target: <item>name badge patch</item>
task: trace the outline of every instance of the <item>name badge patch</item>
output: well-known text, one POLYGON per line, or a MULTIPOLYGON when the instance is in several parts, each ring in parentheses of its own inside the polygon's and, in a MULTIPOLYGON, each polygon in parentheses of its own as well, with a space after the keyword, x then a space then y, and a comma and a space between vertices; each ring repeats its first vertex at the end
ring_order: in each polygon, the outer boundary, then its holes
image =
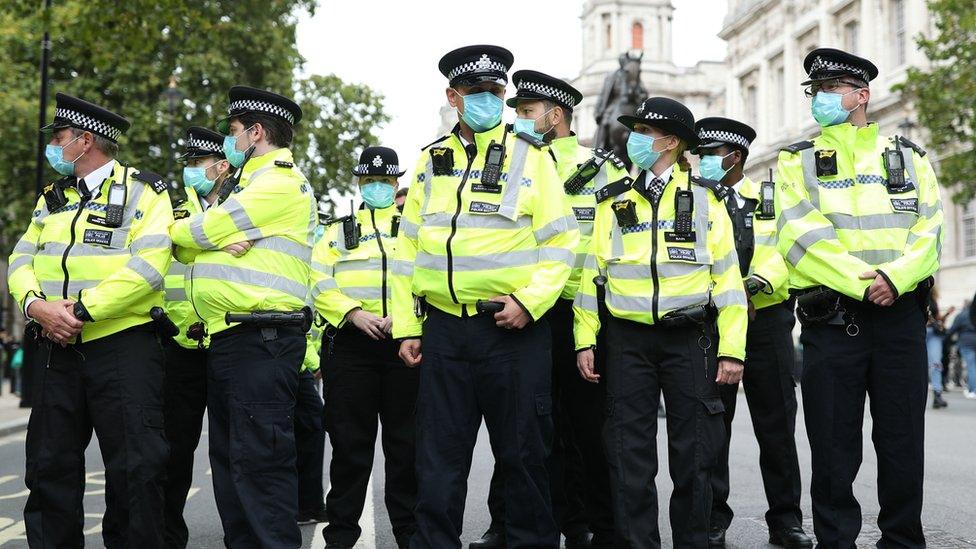
POLYGON ((695 242, 696 240, 696 233, 693 231, 685 233, 686 232, 665 232, 665 241, 668 242, 682 243, 695 242))
POLYGON ((911 198, 909 199, 891 199, 892 208, 897 211, 918 213, 918 198, 911 198))
POLYGON ((573 207, 574 214, 577 221, 595 221, 595 207, 573 207))
POLYGON ((691 248, 671 247, 667 247, 668 251, 669 259, 673 260, 688 261, 696 262, 696 257, 695 250, 691 248))
POLYGON ((94 214, 90 214, 87 218, 87 222, 95 225, 102 226, 107 226, 107 222, 104 216, 98 216, 94 214))
POLYGON ((88 244, 93 244, 105 246, 109 246, 111 243, 112 231, 92 229, 85 229, 83 237, 83 243, 88 244))
POLYGON ((501 193, 502 187, 499 185, 488 185, 481 183, 474 183, 471 187, 472 192, 484 193, 499 194, 501 193))
POLYGON ((476 201, 472 201, 469 207, 469 211, 472 213, 485 214, 498 213, 500 206, 498 205, 484 202, 476 201))

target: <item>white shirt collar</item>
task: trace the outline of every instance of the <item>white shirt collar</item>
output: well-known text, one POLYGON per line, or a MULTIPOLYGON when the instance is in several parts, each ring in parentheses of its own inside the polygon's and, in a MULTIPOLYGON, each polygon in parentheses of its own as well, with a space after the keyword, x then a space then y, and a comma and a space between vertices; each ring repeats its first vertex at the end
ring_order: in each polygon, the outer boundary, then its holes
POLYGON ((84 177, 81 179, 83 179, 88 190, 92 197, 98 196, 100 187, 107 178, 110 177, 114 169, 115 161, 113 158, 103 165, 97 168, 84 177))
POLYGON ((671 176, 671 174, 674 168, 673 164, 667 167, 661 174, 655 174, 649 170, 648 172, 648 176, 645 176, 645 179, 648 190, 649 189, 652 181, 654 178, 658 178, 666 184, 667 184, 671 176))

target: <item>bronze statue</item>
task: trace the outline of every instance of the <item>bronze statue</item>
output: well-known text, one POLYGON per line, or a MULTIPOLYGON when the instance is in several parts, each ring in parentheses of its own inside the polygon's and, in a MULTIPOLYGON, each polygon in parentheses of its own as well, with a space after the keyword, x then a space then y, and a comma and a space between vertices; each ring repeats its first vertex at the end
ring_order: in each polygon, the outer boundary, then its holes
POLYGON ((619 55, 620 68, 606 78, 594 112, 597 123, 597 129, 593 144, 594 147, 614 151, 630 168, 630 161, 626 153, 626 144, 630 130, 617 121, 618 116, 634 114, 638 105, 647 97, 647 92, 640 80, 640 71, 643 52, 634 57, 629 52, 619 55))

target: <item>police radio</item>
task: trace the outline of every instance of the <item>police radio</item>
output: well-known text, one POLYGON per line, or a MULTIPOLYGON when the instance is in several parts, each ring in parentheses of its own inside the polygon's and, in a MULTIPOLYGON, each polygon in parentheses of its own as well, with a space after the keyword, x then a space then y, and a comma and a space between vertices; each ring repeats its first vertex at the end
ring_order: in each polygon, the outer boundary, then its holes
POLYGON ((886 148, 883 154, 883 160, 884 166, 888 175, 888 187, 890 192, 903 192, 908 185, 904 175, 905 166, 903 153, 900 148, 899 140, 895 139, 895 149, 890 149, 886 148))
POLYGON ((610 154, 598 161, 595 157, 591 157, 584 163, 579 165, 577 170, 564 182, 564 189, 568 194, 575 195, 579 193, 599 172, 602 166, 610 156, 610 154))
POLYGON ((124 183, 125 177, 123 175, 123 183, 113 182, 110 186, 108 196, 108 200, 105 211, 105 227, 117 228, 121 226, 123 221, 123 216, 127 193, 126 187, 124 183))
POLYGON ((343 235, 345 248, 348 250, 352 250, 358 248, 361 231, 352 201, 350 201, 351 211, 350 215, 343 219, 342 224, 343 235))
POLYGON ((692 191, 686 189, 676 191, 675 198, 675 233, 679 233, 688 234, 693 232, 693 224, 692 215, 694 204, 694 196, 692 191))
POLYGON ((482 172, 480 182, 483 187, 490 188, 497 188, 500 177, 505 155, 505 147, 503 143, 498 143, 492 142, 488 147, 486 154, 486 160, 482 172))
POLYGON ((759 207, 755 214, 756 218, 762 220, 770 220, 775 218, 775 204, 774 200, 775 194, 775 185, 774 187, 772 168, 769 171, 769 179, 760 183, 759 207))

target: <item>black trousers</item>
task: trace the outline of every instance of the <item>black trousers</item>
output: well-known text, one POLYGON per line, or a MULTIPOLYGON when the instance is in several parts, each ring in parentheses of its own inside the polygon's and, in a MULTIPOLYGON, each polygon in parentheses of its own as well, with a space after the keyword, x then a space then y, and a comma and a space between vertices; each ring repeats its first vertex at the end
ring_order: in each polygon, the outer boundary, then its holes
MULTIPOLYGON (((594 532, 594 545, 612 545, 614 529, 610 498, 609 475, 602 437, 606 396, 605 383, 593 384, 584 380, 577 369, 573 327, 572 301, 559 299, 545 317, 550 326, 552 341, 552 384, 554 437, 549 466, 553 514, 560 531, 568 537, 586 532, 594 532)), ((491 531, 504 532, 504 479, 497 458, 488 494, 488 506, 491 517, 491 531)), ((598 345, 597 369, 602 372, 605 346, 601 340, 598 345)))
POLYGON ((85 453, 94 429, 105 466, 106 510, 102 523, 104 546, 110 548, 135 547, 145 549, 163 547, 163 483, 168 449, 163 429, 163 394, 164 360, 162 349, 151 324, 131 328, 100 339, 63 348, 56 344, 42 344, 38 352, 49 356, 46 366, 37 372, 34 404, 28 427, 26 446, 26 485, 30 491, 24 512, 28 545, 38 548, 83 547, 85 468, 85 453))
POLYGON ((658 469, 656 437, 660 394, 664 394, 667 422, 670 473, 674 486, 670 502, 670 520, 674 547, 706 547, 711 505, 711 476, 724 438, 723 407, 715 380, 717 369, 715 353, 717 339, 711 327, 663 328, 610 317, 607 324, 607 418, 604 434, 609 465, 615 525, 623 546, 637 549, 661 547, 655 479, 658 469), (703 336, 708 337, 712 344, 704 346, 703 336))
POLYGON ((844 300, 844 304, 859 330, 856 336, 849 336, 844 326, 813 324, 803 326, 801 340, 804 346, 802 384, 805 421, 811 448, 812 466, 811 496, 815 534, 822 548, 853 548, 862 524, 861 511, 852 487, 862 460, 862 436, 865 396, 869 396, 872 421, 872 438, 877 456, 879 513, 878 526, 882 533, 878 548, 925 547, 921 521, 923 485, 924 421, 927 387, 927 364, 925 340, 925 316, 913 295, 905 295, 886 308, 844 300))
POLYGON ((265 331, 239 326, 212 336, 208 359, 208 407, 210 457, 216 503, 223 527, 225 546, 232 548, 298 548, 302 542, 296 520, 298 496, 294 418, 299 372, 305 353, 305 336, 298 328, 281 328, 265 331))
POLYGON ((382 444, 385 460, 385 501, 395 539, 400 547, 405 547, 416 530, 414 511, 417 489, 415 467, 415 414, 419 373, 416 369, 407 368, 397 356, 398 345, 393 339, 374 341, 351 325, 339 331, 334 340, 334 355, 323 359, 322 367, 325 392, 325 424, 333 448, 330 469, 330 488, 325 502, 329 523, 323 531, 323 538, 330 544, 353 546, 361 535, 359 520, 363 510, 373 463, 377 434, 378 420, 382 425, 382 444))
POLYGON ((474 448, 483 416, 487 427, 493 452, 503 466, 506 536, 508 548, 555 547, 558 543, 558 532, 551 513, 549 481, 546 463, 552 441, 551 358, 549 328, 544 320, 517 330, 498 329, 493 318, 486 315, 460 318, 431 308, 424 324, 417 420, 417 460, 418 494, 416 510, 418 529, 411 542, 412 549, 459 547, 467 483, 474 448))
POLYGON ((301 371, 299 378, 299 385, 295 413, 295 433, 297 457, 298 487, 298 511, 299 515, 317 512, 324 509, 323 486, 324 451, 326 434, 323 421, 323 401, 319 391, 319 385, 312 371, 301 371))
MULTIPOLYGON (((755 319, 750 322, 747 334, 746 362, 742 381, 755 434, 760 450, 759 465, 768 507, 765 517, 770 529, 781 529, 802 525, 802 514, 800 509, 801 483, 794 433, 797 405, 793 372, 795 357, 792 332, 795 323, 792 299, 784 303, 758 310, 755 319)), ((731 426, 735 413, 738 388, 737 384, 719 386, 725 408, 726 436, 712 480, 713 499, 711 521, 711 527, 728 529, 734 513, 728 503, 730 490, 729 473, 729 452, 731 437, 731 426)))
POLYGON ((170 548, 186 548, 188 540, 188 530, 183 514, 188 493, 192 483, 194 454, 200 439, 207 398, 207 351, 198 349, 186 349, 168 339, 163 343, 166 360, 166 371, 164 395, 165 433, 170 446, 170 452, 166 467, 166 479, 164 491, 165 545, 170 548))

